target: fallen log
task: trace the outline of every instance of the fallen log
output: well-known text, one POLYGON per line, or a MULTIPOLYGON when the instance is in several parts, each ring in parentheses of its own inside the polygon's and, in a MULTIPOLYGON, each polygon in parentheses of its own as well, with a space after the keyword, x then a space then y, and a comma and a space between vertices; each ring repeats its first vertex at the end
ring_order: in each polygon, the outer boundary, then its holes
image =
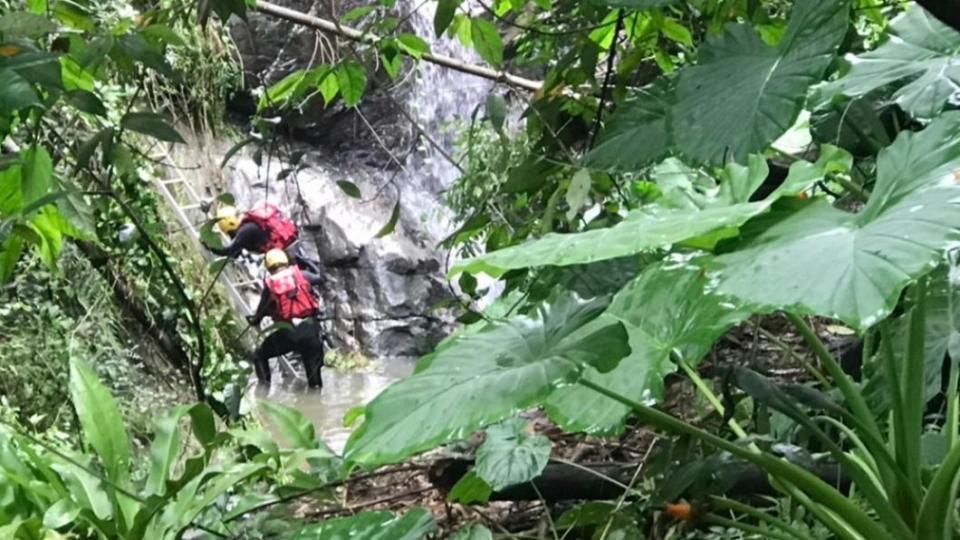
MULTIPOLYGON (((512 486, 491 495, 490 501, 534 501, 542 499, 549 503, 574 500, 612 500, 623 494, 625 485, 629 483, 637 464, 627 463, 594 464, 575 466, 564 463, 550 462, 539 477, 528 483, 512 486)), ((778 491, 771 485, 767 473, 756 466, 744 464, 736 481, 721 493, 711 493, 737 498, 747 498, 778 495, 778 491)), ((473 465, 473 459, 439 459, 428 469, 428 479, 442 493, 447 494, 473 465)), ((820 479, 844 492, 850 487, 850 481, 837 464, 823 464, 812 467, 810 471, 820 479)), ((698 498, 707 494, 685 492, 678 497, 698 498)))
MULTIPOLYGON (((321 18, 261 0, 256 0, 254 7, 257 11, 321 31, 333 33, 356 42, 372 45, 376 44, 381 38, 373 34, 342 25, 336 22, 321 18)), ((543 82, 529 79, 483 66, 473 64, 448 56, 432 53, 424 53, 420 58, 425 61, 446 67, 454 70, 499 82, 522 89, 534 92, 542 87, 543 82)), ((406 51, 401 49, 401 53, 409 55, 406 51)))

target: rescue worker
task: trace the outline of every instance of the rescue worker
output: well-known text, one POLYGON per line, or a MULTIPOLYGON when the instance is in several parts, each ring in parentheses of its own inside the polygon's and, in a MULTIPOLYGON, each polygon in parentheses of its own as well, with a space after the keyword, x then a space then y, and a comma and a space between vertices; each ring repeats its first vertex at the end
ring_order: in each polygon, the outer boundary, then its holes
POLYGON ((320 324, 317 318, 319 311, 319 302, 311 287, 321 284, 323 279, 321 275, 301 270, 297 265, 290 265, 286 253, 280 249, 272 249, 266 253, 265 264, 270 275, 265 278, 263 291, 255 314, 247 317, 249 324, 258 325, 267 314, 275 321, 289 322, 294 328, 282 328, 269 335, 254 353, 252 359, 258 379, 261 383, 269 384, 271 378, 269 359, 293 352, 298 353, 304 366, 308 382, 311 387, 322 387, 321 372, 324 355, 320 324))
POLYGON ((261 202, 242 215, 232 206, 224 206, 218 209, 216 219, 218 228, 232 239, 229 245, 219 248, 206 246, 213 254, 234 258, 241 254, 242 250, 262 254, 272 249, 284 249, 300 268, 313 273, 320 273, 317 263, 306 258, 298 242, 299 231, 295 223, 283 215, 277 206, 267 202, 261 202))

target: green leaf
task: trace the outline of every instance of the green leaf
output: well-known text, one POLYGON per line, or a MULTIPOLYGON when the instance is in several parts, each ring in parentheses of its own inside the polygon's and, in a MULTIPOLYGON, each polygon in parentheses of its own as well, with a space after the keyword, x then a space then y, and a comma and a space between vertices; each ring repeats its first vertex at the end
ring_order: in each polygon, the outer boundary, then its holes
POLYGON ((57 0, 54 5, 54 17, 59 21, 65 25, 86 32, 93 32, 96 28, 96 24, 88 10, 73 0, 57 0))
MULTIPOLYGON (((702 240, 707 233, 739 226, 769 208, 778 198, 795 195, 802 192, 830 171, 841 169, 851 160, 845 151, 829 147, 815 164, 799 161, 792 164, 787 178, 781 186, 762 201, 726 205, 726 199, 705 200, 705 209, 696 212, 691 208, 666 208, 656 205, 649 205, 628 213, 624 220, 612 227, 571 234, 550 233, 537 240, 521 244, 456 263, 449 272, 451 276, 460 272, 485 273, 496 278, 509 270, 541 266, 563 266, 588 263, 617 258, 666 247, 689 240, 702 240)), ((698 242, 698 247, 711 250, 718 237, 698 242)))
POLYGON ((31 84, 18 74, 11 70, 5 69, 0 69, 0 113, 7 115, 15 111, 40 104, 39 97, 31 84))
POLYGON ((495 25, 486 19, 478 18, 473 18, 470 24, 471 39, 474 47, 482 59, 494 66, 499 67, 503 60, 503 43, 495 25))
POLYGON ((842 78, 821 87, 821 93, 827 100, 838 93, 857 98, 885 85, 894 84, 898 87, 892 98, 901 108, 913 116, 923 119, 931 119, 943 111, 945 106, 954 99, 960 75, 960 33, 944 24, 914 3, 907 11, 895 17, 888 28, 889 38, 875 49, 858 56, 848 55, 850 69, 842 78))
POLYGON ((675 101, 675 92, 666 78, 659 78, 654 83, 631 93, 626 101, 620 105, 606 122, 598 137, 596 145, 585 158, 589 166, 628 170, 636 170, 665 156, 670 148, 671 143, 668 131, 668 117, 675 101))
POLYGON ((77 151, 76 158, 78 168, 87 168, 92 157, 98 146, 102 146, 105 150, 109 147, 114 135, 114 130, 111 126, 102 129, 82 144, 80 146, 77 151))
POLYGON ((556 522, 556 526, 561 529, 598 525, 606 523, 610 518, 618 509, 614 503, 607 502, 592 501, 578 505, 562 514, 556 522))
POLYGON ((121 123, 123 128, 142 133, 163 141, 178 143, 186 143, 181 136, 174 128, 170 126, 165 118, 158 114, 150 112, 138 112, 136 113, 128 113, 122 118, 121 123))
POLYGON ((308 526, 288 536, 290 540, 322 539, 327 540, 421 540, 436 529, 436 525, 431 515, 423 509, 414 508, 402 516, 397 516, 391 512, 383 511, 364 512, 348 517, 327 520, 320 523, 308 526))
POLYGON ((849 2, 832 0, 800 0, 794 4, 786 34, 776 47, 766 45, 750 24, 730 24, 723 35, 709 38, 699 51, 699 64, 680 71, 674 90, 667 88, 667 83, 658 83, 645 91, 655 98, 648 104, 645 99, 634 100, 619 108, 603 131, 600 142, 587 158, 594 164, 631 170, 662 158, 669 150, 677 150, 696 162, 724 163, 729 159, 743 163, 749 154, 762 150, 791 127, 802 109, 809 86, 819 81, 846 33, 849 2))
POLYGON ((460 529, 451 536, 449 540, 493 540, 493 536, 490 530, 480 524, 473 524, 460 529))
POLYGON ((957 498, 960 485, 960 446, 955 446, 948 454, 941 465, 937 470, 924 497, 917 520, 917 538, 936 540, 948 540, 954 537, 954 520, 953 503, 957 498))
POLYGON ((74 522, 81 510, 81 508, 73 503, 70 499, 61 499, 45 510, 43 517, 43 526, 49 529, 58 529, 74 522))
POLYGON ((438 4, 435 12, 433 21, 435 33, 439 39, 453 21, 458 6, 462 0, 438 0, 438 4))
POLYGON ((221 169, 225 167, 231 158, 237 154, 241 149, 250 144, 259 140, 254 137, 250 137, 236 143, 225 153, 223 158, 220 164, 221 169))
POLYGON ((632 211, 624 220, 610 228, 596 229, 574 234, 549 233, 539 239, 503 249, 457 263, 450 271, 451 276, 460 272, 485 273, 493 277, 499 277, 509 270, 543 266, 564 266, 617 258, 662 248, 721 228, 738 226, 766 208, 766 203, 747 203, 727 207, 711 208, 698 212, 682 209, 665 209, 653 206, 632 211))
POLYGON ((471 470, 466 474, 460 478, 450 491, 447 498, 451 502, 457 502, 464 505, 468 505, 474 503, 486 503, 489 499, 492 493, 492 488, 482 479, 477 474, 475 470, 471 470))
POLYGON ((381 238, 390 234, 393 232, 399 219, 400 213, 400 201, 398 200, 395 204, 388 221, 375 235, 376 238, 381 238))
POLYGON ((19 37, 30 39, 35 39, 54 32, 57 30, 57 26, 46 17, 34 13, 18 11, 7 13, 0 17, 0 33, 6 40, 19 37))
POLYGON ((620 324, 588 325, 604 307, 603 300, 583 301, 573 295, 563 295, 550 305, 540 305, 530 316, 522 315, 502 322, 489 324, 483 331, 460 334, 420 361, 415 374, 390 386, 367 406, 364 423, 353 433, 347 445, 345 458, 352 462, 372 465, 398 461, 416 453, 450 441, 464 438, 478 428, 501 420, 538 403, 557 385, 575 378, 585 364, 607 370, 627 353, 626 337, 620 324))
MULTIPOLYGON (((171 471, 181 451, 181 437, 180 422, 184 417, 189 415, 198 419, 194 421, 194 429, 204 433, 203 411, 196 410, 206 408, 209 415, 209 406, 205 404, 182 405, 166 411, 154 422, 154 436, 150 451, 150 468, 144 491, 148 495, 165 495, 167 482, 171 480, 171 471)), ((202 436, 197 438, 203 443, 207 437, 202 436)))
POLYGON ((216 226, 218 221, 215 219, 209 219, 202 224, 198 232, 201 243, 205 246, 217 249, 223 248, 223 238, 216 226))
POLYGON ((104 117, 106 117, 107 113, 105 106, 95 94, 84 90, 74 90, 66 94, 66 100, 74 107, 80 111, 104 117))
POLYGON ((893 309, 905 284, 934 268, 946 249, 960 241, 960 189, 954 172, 960 165, 960 113, 952 112, 943 115, 919 133, 903 132, 891 146, 881 151, 877 160, 878 176, 876 187, 865 208, 858 214, 849 214, 820 199, 804 204, 797 210, 781 209, 756 225, 736 251, 718 257, 710 263, 718 269, 719 291, 769 309, 788 309, 799 314, 815 314, 840 319, 855 329, 863 330, 886 317, 893 309))
POLYGON ((353 198, 358 199, 362 199, 362 194, 358 187, 352 182, 345 180, 337 181, 338 188, 347 195, 353 198))
POLYGON ((365 92, 367 81, 365 70, 360 65, 353 61, 347 61, 339 65, 336 70, 336 76, 341 95, 346 106, 351 107, 356 106, 360 101, 365 92))
POLYGON ((588 169, 580 169, 573 177, 567 190, 565 198, 568 208, 566 215, 568 221, 573 221, 587 202, 589 196, 592 183, 590 173, 588 169))
POLYGON ((123 418, 110 392, 100 381, 94 372, 84 363, 75 357, 71 357, 69 389, 84 438, 93 448, 100 459, 109 480, 120 485, 126 485, 129 471, 130 450, 128 436, 124 428, 123 418))
MULTIPOLYGON (((750 311, 738 310, 718 296, 707 292, 708 279, 697 268, 671 263, 651 265, 618 293, 602 316, 622 323, 629 337, 630 353, 609 373, 601 373, 594 369, 585 369, 584 378, 637 401, 659 400, 663 398, 665 376, 677 369, 672 356, 677 355, 690 366, 696 366, 718 338, 728 329, 750 315, 750 311)), ((546 410, 551 419, 567 431, 609 436, 621 433, 630 408, 579 384, 556 389, 546 402, 546 410)))
POLYGON ((63 88, 63 84, 61 64, 58 58, 55 54, 44 52, 34 52, 26 51, 11 57, 0 56, 0 69, 8 69, 14 71, 28 82, 41 85, 48 89, 57 90, 63 88))
POLYGON ((0 246, 0 283, 7 283, 11 278, 16 265, 22 253, 23 245, 23 238, 19 235, 14 234, 7 237, 0 246))
POLYGON ((51 158, 46 149, 41 146, 34 145, 22 152, 21 181, 21 187, 24 205, 28 205, 46 194, 53 182, 53 166, 51 158))
POLYGON ((328 71, 320 80, 318 84, 318 88, 326 106, 333 102, 340 90, 339 82, 338 78, 334 72, 328 71))
MULTIPOLYGON (((93 515, 102 520, 110 519, 113 515, 113 507, 103 485, 103 481, 85 470, 73 464, 64 462, 55 462, 51 466, 62 478, 73 500, 82 508, 90 511, 93 515)), ((90 458, 82 458, 78 457, 77 462, 89 467, 90 458)))
POLYGON ((475 471, 494 491, 500 491, 510 486, 530 481, 541 474, 549 459, 551 451, 551 443, 545 436, 526 433, 527 421, 519 418, 513 418, 486 429, 486 441, 477 449, 475 471))
POLYGON ((640 10, 671 5, 678 3, 681 0, 592 0, 593 3, 613 7, 620 7, 637 10, 640 10))
POLYGON ((498 94, 491 93, 487 98, 485 102, 485 112, 487 117, 497 131, 501 131, 505 124, 507 113, 507 106, 505 98, 498 94))
POLYGON ((700 64, 681 72, 677 85, 677 101, 672 110, 673 136, 682 153, 698 161, 723 163, 728 156, 742 163, 750 153, 762 150, 792 126, 803 106, 808 88, 820 79, 846 32, 850 2, 834 0, 800 0, 794 3, 786 34, 777 47, 766 45, 749 24, 728 25, 723 36, 708 39, 700 51, 700 64))
POLYGON ((321 69, 324 74, 329 68, 323 67, 311 70, 298 69, 290 73, 266 89, 258 101, 257 111, 262 111, 269 108, 280 108, 288 106, 291 100, 300 98, 307 89, 319 75, 321 69))
MULTIPOLYGON (((750 154, 747 167, 733 162, 726 165, 721 173, 721 180, 717 199, 723 204, 729 205, 748 202, 753 194, 762 184, 769 174, 769 168, 764 156, 756 154, 750 154)), ((816 166, 804 161, 814 169, 816 166)), ((850 166, 852 166, 852 158, 847 154, 851 161, 850 166)), ((843 151, 838 149, 839 153, 843 151)))
POLYGON ((352 9, 343 15, 339 20, 343 23, 348 23, 363 18, 378 8, 375 6, 361 6, 352 9))
POLYGON ((287 442, 290 448, 307 449, 314 449, 319 448, 321 444, 316 435, 314 425, 299 411, 281 404, 261 400, 260 406, 272 425, 276 428, 287 442))
POLYGON ((662 22, 660 30, 665 37, 679 43, 689 46, 693 46, 693 39, 689 30, 680 22, 670 18, 665 18, 662 22))
POLYGON ((166 60, 162 52, 154 49, 151 45, 143 36, 137 33, 122 36, 118 38, 116 44, 111 52, 111 56, 115 58, 118 56, 128 57, 155 71, 169 78, 173 79, 177 76, 166 60))
POLYGON ((414 34, 404 33, 397 36, 397 45, 413 57, 419 59, 425 54, 430 52, 430 47, 428 43, 414 34))

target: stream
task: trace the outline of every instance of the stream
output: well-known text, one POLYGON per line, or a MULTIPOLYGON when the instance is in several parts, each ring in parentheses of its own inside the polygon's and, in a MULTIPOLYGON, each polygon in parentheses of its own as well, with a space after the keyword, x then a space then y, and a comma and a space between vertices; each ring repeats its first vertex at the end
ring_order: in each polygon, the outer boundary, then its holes
MULTIPOLYGON (((324 386, 322 390, 307 388, 305 380, 285 376, 275 377, 270 387, 258 386, 255 393, 258 400, 264 399, 297 409, 313 422, 319 438, 338 454, 342 452, 352 428, 343 425, 344 415, 354 407, 364 405, 375 397, 392 382, 407 376, 413 371, 414 359, 392 358, 375 360, 367 369, 348 371, 332 368, 324 368, 322 372, 324 386)), ((274 429, 267 427, 278 436, 274 429)))

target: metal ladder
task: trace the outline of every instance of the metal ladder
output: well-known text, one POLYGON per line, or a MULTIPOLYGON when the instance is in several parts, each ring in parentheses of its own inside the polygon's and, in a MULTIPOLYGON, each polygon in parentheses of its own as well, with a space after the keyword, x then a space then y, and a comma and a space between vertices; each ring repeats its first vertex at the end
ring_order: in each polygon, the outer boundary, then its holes
MULTIPOLYGON (((217 258, 203 247, 198 226, 209 219, 201 208, 202 199, 178 169, 174 169, 174 178, 154 179, 155 188, 163 197, 181 225, 183 231, 187 232, 206 261, 211 263, 217 258)), ((253 314, 255 309, 245 297, 242 291, 250 291, 258 295, 262 286, 259 279, 237 265, 229 264, 219 276, 219 280, 226 290, 232 304, 244 316, 253 314)))
MULTIPOLYGON (((166 170, 171 171, 172 178, 155 178, 153 182, 156 189, 162 196, 180 224, 182 230, 188 233, 196 247, 208 263, 215 261, 217 257, 205 249, 200 238, 198 226, 210 219, 202 208, 203 200, 190 183, 183 175, 181 169, 167 166, 166 170)), ((253 298, 258 298, 262 289, 262 281, 240 265, 228 263, 219 276, 219 280, 226 290, 232 304, 244 316, 254 314, 256 306, 251 304, 244 295, 244 290, 253 293, 253 298)), ((291 355, 285 355, 278 358, 278 365, 289 376, 303 378, 291 363, 291 355)), ((157 160, 169 158, 167 154, 151 157, 157 160)))

